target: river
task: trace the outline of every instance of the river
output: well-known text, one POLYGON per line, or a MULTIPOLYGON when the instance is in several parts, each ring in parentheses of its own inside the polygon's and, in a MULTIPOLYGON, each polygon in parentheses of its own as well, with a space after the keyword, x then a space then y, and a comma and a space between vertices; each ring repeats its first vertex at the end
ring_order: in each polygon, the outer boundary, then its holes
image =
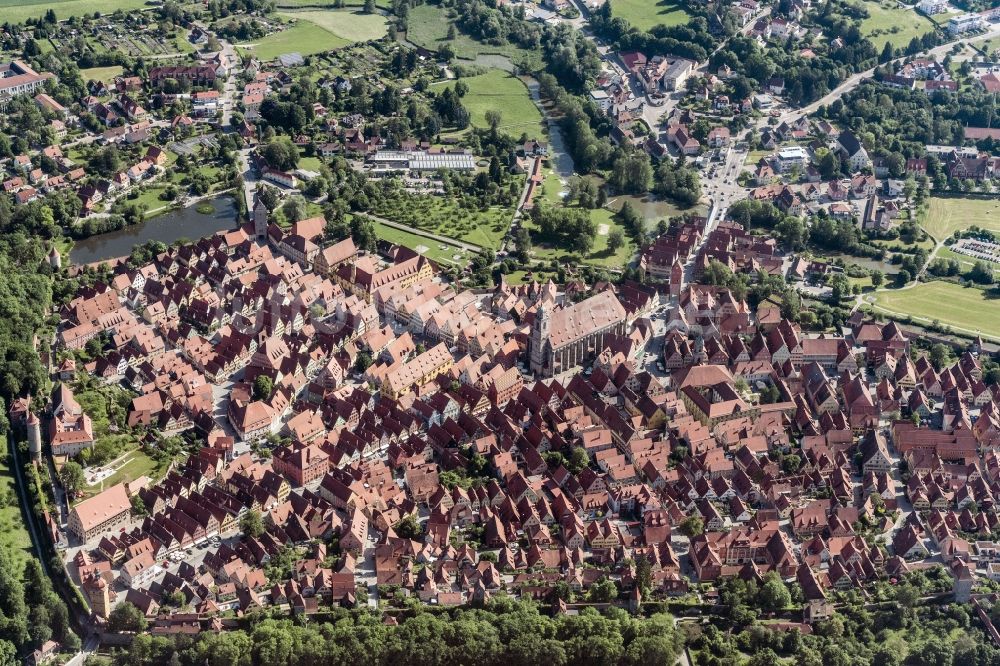
POLYGON ((134 247, 151 240, 160 241, 168 245, 181 239, 196 239, 236 227, 236 207, 231 195, 223 195, 207 201, 214 207, 211 214, 199 213, 196 206, 172 210, 130 227, 76 241, 69 258, 75 264, 87 264, 130 254, 134 247))
POLYGON ((548 161, 554 172, 564 181, 574 174, 574 165, 572 157, 567 150, 561 128, 557 122, 548 118, 544 108, 541 103, 540 86, 537 80, 532 77, 525 75, 521 77, 528 89, 531 97, 542 113, 548 128, 548 161))

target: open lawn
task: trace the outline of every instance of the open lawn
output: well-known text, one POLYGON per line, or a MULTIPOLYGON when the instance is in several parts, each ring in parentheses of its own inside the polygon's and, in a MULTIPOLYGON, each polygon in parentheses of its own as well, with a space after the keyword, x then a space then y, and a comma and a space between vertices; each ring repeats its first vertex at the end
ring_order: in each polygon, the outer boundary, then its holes
POLYGON ((313 156, 301 156, 298 163, 298 168, 302 170, 319 172, 322 164, 320 158, 313 156))
POLYGON ((387 33, 387 22, 384 16, 377 14, 366 14, 359 11, 343 10, 307 10, 282 12, 281 16, 291 19, 306 20, 326 30, 335 36, 351 42, 361 42, 379 39, 387 33))
POLYGON ((1000 199, 986 198, 930 197, 927 213, 921 223, 924 229, 938 240, 951 235, 956 231, 964 230, 974 225, 995 232, 1000 232, 1000 199))
POLYGON ((970 333, 981 331, 984 336, 1000 340, 1000 299, 990 299, 984 290, 971 287, 962 287, 956 284, 942 281, 934 281, 925 283, 919 283, 908 289, 880 291, 876 293, 876 308, 889 313, 910 315, 920 322, 928 323, 934 320, 970 333))
POLYGON ((121 75, 123 71, 122 66, 111 66, 107 67, 98 67, 80 70, 80 74, 84 81, 95 80, 105 82, 109 82, 117 76, 121 75))
POLYGON ((886 42, 891 43, 894 48, 906 47, 913 37, 919 37, 928 32, 933 31, 934 27, 924 16, 911 9, 898 7, 896 3, 887 1, 881 2, 867 1, 862 4, 869 13, 869 18, 862 21, 861 28, 864 35, 870 38, 880 53, 886 42))
POLYGON ((148 8, 151 6, 144 0, 49 0, 45 2, 26 2, 22 0, 0 0, 0 14, 5 22, 16 23, 21 23, 30 18, 38 18, 43 16, 50 7, 55 11, 58 20, 62 20, 74 16, 80 16, 97 12, 104 14, 112 14, 116 9, 131 10, 148 8))
POLYGON ((31 543, 29 534, 26 528, 15 486, 15 477, 9 466, 9 451, 6 437, 0 436, 0 490, 0 496, 4 501, 0 506, 0 547, 7 551, 14 561, 15 570, 20 571, 30 555, 31 543))
MULTIPOLYGON (((492 69, 486 73, 478 76, 460 79, 469 86, 469 90, 462 100, 463 105, 469 110, 472 124, 483 129, 489 126, 486 120, 486 112, 493 109, 501 113, 500 130, 517 138, 525 131, 529 136, 541 137, 544 125, 541 113, 532 100, 526 87, 520 79, 500 70, 492 69)), ((440 93, 443 86, 434 86, 433 90, 440 93)))
POLYGON ((752 170, 757 165, 760 160, 772 155, 774 151, 762 150, 750 150, 748 153, 744 163, 744 167, 752 170))
POLYGON ((935 243, 928 235, 924 239, 914 244, 905 244, 902 239, 871 239, 867 241, 876 246, 886 248, 887 251, 895 251, 892 249, 901 246, 908 248, 920 248, 929 251, 934 247, 935 243))
POLYGON ((378 222, 374 222, 374 227, 378 237, 388 242, 407 247, 440 264, 445 265, 466 266, 471 259, 472 254, 456 246, 446 244, 405 231, 390 227, 378 222))
POLYGON ((335 35, 319 25, 303 19, 297 21, 295 25, 276 33, 271 34, 250 44, 237 45, 239 49, 253 55, 263 61, 270 61, 281 55, 296 52, 304 56, 311 55, 347 46, 354 41, 335 35))
POLYGON ((541 66, 540 53, 530 52, 510 44, 499 46, 485 44, 459 32, 453 40, 446 40, 449 24, 453 22, 441 6, 427 3, 411 8, 407 21, 408 30, 406 37, 412 43, 432 51, 437 51, 443 44, 448 43, 460 59, 473 60, 484 54, 494 54, 505 55, 516 61, 527 60, 532 68, 541 66))
POLYGON ((170 461, 159 462, 140 449, 125 453, 122 457, 114 466, 116 469, 114 473, 95 484, 87 486, 83 496, 94 494, 122 482, 128 483, 143 476, 147 476, 154 480, 162 478, 166 473, 170 461))
MULTIPOLYGON (((624 269, 638 249, 632 239, 626 233, 624 245, 612 254, 608 249, 607 242, 610 231, 617 228, 624 232, 624 228, 615 220, 613 212, 607 209, 590 210, 590 215, 598 230, 591 252, 581 258, 583 263, 613 269, 624 269)), ((548 245, 537 237, 537 231, 530 218, 525 217, 524 226, 532 233, 532 248, 531 252, 532 262, 537 261, 549 262, 554 259, 564 264, 572 255, 570 251, 548 245)))
POLYGON ((680 4, 672 0, 608 0, 611 4, 613 17, 620 17, 626 20, 634 27, 642 31, 647 31, 657 25, 662 24, 667 26, 684 25, 691 19, 689 15, 680 4))
POLYGON ((125 201, 140 205, 144 204, 149 211, 172 205, 174 202, 162 200, 160 196, 166 188, 165 184, 157 183, 150 185, 134 199, 130 199, 126 198, 125 201))

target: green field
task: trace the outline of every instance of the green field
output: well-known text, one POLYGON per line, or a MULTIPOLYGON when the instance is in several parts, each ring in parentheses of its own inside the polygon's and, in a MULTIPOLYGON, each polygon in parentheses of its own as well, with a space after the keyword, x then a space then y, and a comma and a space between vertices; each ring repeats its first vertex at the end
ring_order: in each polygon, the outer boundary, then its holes
POLYGON ((995 232, 1000 232, 1000 199, 986 198, 930 197, 927 213, 921 223, 924 229, 937 239, 942 239, 954 233, 968 228, 973 225, 995 232))
POLYGON ((311 156, 302 156, 299 160, 297 167, 302 170, 319 172, 322 162, 319 157, 311 156))
POLYGON ((669 201, 656 199, 653 195, 644 196, 630 195, 618 195, 608 201, 607 206, 614 212, 618 212, 626 202, 630 203, 635 210, 645 218, 646 230, 652 231, 660 220, 680 216, 686 213, 692 215, 705 215, 707 211, 704 206, 698 204, 686 210, 669 201))
MULTIPOLYGON (((544 128, 542 114, 530 97, 528 90, 521 80, 500 70, 492 69, 486 73, 478 76, 460 79, 469 86, 469 90, 462 100, 463 105, 468 109, 473 126, 487 128, 486 112, 490 110, 498 110, 501 114, 500 130, 518 138, 523 131, 530 136, 541 137, 544 128)), ((433 90, 440 92, 437 86, 433 90)))
POLYGON ((281 16, 291 19, 306 20, 349 42, 361 42, 379 39, 387 33, 387 22, 384 16, 377 14, 366 14, 354 11, 316 10, 280 12, 281 16))
POLYGON ((981 331, 984 336, 1000 340, 1000 300, 987 298, 985 290, 969 287, 962 287, 953 283, 941 281, 923 282, 906 289, 880 291, 875 294, 877 308, 888 313, 905 314, 925 323, 936 321, 972 333, 981 331))
POLYGON ((672 0, 608 0, 612 7, 612 16, 624 18, 634 27, 642 31, 647 31, 659 24, 670 26, 683 25, 689 21, 690 16, 680 4, 672 0))
POLYGON ((504 55, 519 62, 527 60, 531 68, 542 66, 540 53, 531 52, 509 44, 501 46, 487 45, 459 32, 453 40, 448 41, 446 37, 451 20, 440 6, 428 3, 413 7, 409 12, 407 22, 408 30, 406 37, 412 43, 432 51, 437 51, 443 44, 448 43, 460 59, 472 60, 482 54, 495 54, 504 55))
POLYGON ((913 37, 919 37, 928 32, 934 31, 933 25, 922 15, 911 9, 897 7, 895 2, 880 2, 868 1, 863 3, 864 7, 869 13, 869 17, 861 22, 861 29, 864 35, 870 38, 880 53, 886 42, 890 42, 895 49, 907 46, 913 37))
POLYGON ((50 7, 54 10, 58 19, 62 20, 74 16, 80 16, 97 12, 104 14, 112 14, 116 9, 131 10, 148 8, 147 0, 111 0, 106 2, 99 0, 50 0, 46 2, 25 2, 21 0, 0 0, 1 15, 4 22, 21 23, 28 19, 42 17, 50 7))
POLYGON ((146 475, 155 481, 165 476, 170 461, 161 462, 154 459, 141 450, 137 449, 126 454, 114 473, 99 483, 87 486, 81 497, 95 494, 122 482, 128 483, 146 475))
POLYGON ((345 11, 319 10, 318 11, 290 12, 283 14, 287 18, 297 19, 294 25, 249 44, 239 45, 240 50, 251 54, 264 61, 271 60, 281 55, 294 52, 306 56, 341 48, 353 43, 381 37, 387 30, 384 17, 345 11))
POLYGON ((0 547, 8 551, 14 560, 15 570, 20 571, 28 558, 31 548, 30 536, 26 528, 16 490, 14 474, 8 465, 9 461, 7 441, 6 437, 0 435, 0 445, 3 449, 0 458, 0 488, 3 488, 3 496, 6 501, 0 508, 0 547))
POLYGON ((86 81, 93 80, 105 82, 109 82, 117 76, 121 75, 123 71, 122 66, 111 66, 107 67, 98 67, 80 70, 81 77, 86 81))
POLYGON ((466 266, 471 257, 470 253, 459 247, 445 244, 435 240, 426 238, 419 235, 387 226, 379 222, 374 222, 375 231, 379 238, 394 244, 407 247, 440 264, 447 265, 466 266))

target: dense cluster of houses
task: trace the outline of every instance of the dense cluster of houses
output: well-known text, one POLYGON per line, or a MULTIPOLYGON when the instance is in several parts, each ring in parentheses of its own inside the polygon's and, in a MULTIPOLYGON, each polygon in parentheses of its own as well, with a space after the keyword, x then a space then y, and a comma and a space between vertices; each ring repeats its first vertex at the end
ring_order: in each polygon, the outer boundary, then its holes
MULTIPOLYGON (((171 631, 170 609, 180 604, 203 616, 273 606, 307 614, 326 604, 357 604, 373 585, 397 587, 430 603, 463 604, 503 591, 548 601, 557 582, 579 590, 606 576, 635 598, 635 558, 649 559, 657 594, 687 594, 676 542, 680 523, 697 515, 705 530, 691 539, 689 557, 699 582, 777 571, 800 582, 807 597, 806 620, 823 619, 830 611, 829 594, 901 572, 940 551, 959 586, 970 585, 978 560, 969 539, 989 540, 993 527, 994 460, 977 452, 1000 439, 997 388, 984 386, 976 346, 953 365, 937 370, 923 357, 911 358, 909 337, 897 326, 852 317, 845 335, 807 334, 767 301, 755 312, 725 288, 685 283, 680 265, 693 257, 698 272, 714 257, 734 267, 781 271, 772 240, 749 236, 737 223, 720 224, 702 244, 698 220, 674 225, 643 252, 644 267, 659 288, 633 284, 499 286, 489 295, 457 290, 441 281, 430 261, 404 249, 385 246, 379 254, 360 253, 349 239, 332 244, 322 239, 323 220, 307 218, 282 231, 259 206, 246 227, 169 250, 143 266, 120 265, 110 283, 84 291, 61 311, 60 343, 74 349, 87 334, 107 341, 100 355, 81 369, 134 390, 127 421, 166 434, 195 432, 203 448, 155 482, 145 479, 116 485, 72 507, 68 528, 77 578, 98 616, 126 598, 171 631), (663 377, 637 363, 652 334, 651 311, 666 299, 663 377), (268 563, 291 548, 297 555, 289 578, 268 577, 268 563), (266 530, 258 536, 242 536, 239 519, 251 510, 262 514, 266 530), (222 422, 214 416, 220 386, 235 376, 222 422), (177 562, 197 544, 209 544, 200 566, 177 562), (401 519, 418 515, 421 534, 398 534, 401 519), (247 443, 272 449, 266 458, 246 451, 247 443), (261 375, 270 378, 270 396, 256 390, 261 375), (904 498, 914 509, 896 521, 904 498), (897 477, 900 458, 906 462, 907 481, 897 477), (571 465, 581 448, 586 465, 571 465)), ((69 387, 74 368, 68 366, 50 412, 53 453, 70 456, 93 443, 92 428, 69 387)), ((38 422, 29 403, 18 401, 11 411, 14 424, 38 422)))
MULTIPOLYGON (((644 282, 499 285, 491 291, 460 289, 444 281, 431 260, 405 247, 382 245, 373 253, 326 237, 324 218, 307 218, 281 228, 258 197, 245 226, 167 250, 143 264, 119 263, 108 281, 87 286, 59 310, 57 341, 65 359, 50 404, 39 410, 26 397, 11 405, 11 423, 27 432, 31 454, 41 456, 43 431, 57 465, 96 445, 95 426, 72 391, 77 371, 131 391, 125 422, 150 450, 165 436, 182 435, 203 445, 156 480, 142 477, 113 485, 71 506, 65 532, 52 528, 96 617, 126 600, 154 620, 154 633, 186 631, 201 618, 271 607, 307 615, 329 605, 356 605, 389 588, 441 606, 482 601, 499 592, 551 602, 559 583, 578 593, 605 577, 633 601, 641 600, 635 561, 649 561, 655 595, 686 595, 691 583, 777 574, 802 586, 808 623, 830 617, 832 591, 858 588, 940 557, 953 574, 959 599, 968 597, 976 573, 1000 579, 995 496, 1000 490, 1000 457, 988 450, 1000 443, 1000 388, 984 384, 978 341, 953 364, 936 369, 897 324, 870 321, 858 311, 841 333, 807 333, 768 299, 755 309, 728 288, 698 282, 713 260, 735 271, 781 276, 786 268, 775 242, 726 219, 706 234, 703 217, 676 221, 640 251, 644 282), (643 361, 662 322, 655 373, 643 361), (251 513, 261 514, 264 530, 250 534, 240 524, 251 513), (268 566, 293 551, 290 571, 268 566)), ((755 165, 753 199, 772 201, 787 213, 858 217, 863 228, 888 230, 900 212, 902 187, 852 132, 802 120, 769 127, 760 139, 774 154, 755 165), (813 162, 820 149, 836 152, 854 176, 824 181, 813 162)), ((3 187, 25 202, 44 189, 73 185, 88 211, 105 198, 157 173, 168 158, 156 145, 107 183, 90 178, 52 145, 37 155, 16 155, 3 187), (66 173, 47 176, 37 164, 44 155, 66 173)), ((410 142, 390 153, 359 117, 334 118, 315 108, 330 141, 317 145, 319 155, 360 154, 388 169, 474 168, 472 157, 410 142)), ((138 100, 143 81, 121 76, 112 91, 94 89, 82 105, 108 127, 102 141, 134 143, 149 139, 153 125, 138 100)), ((635 140, 662 156, 665 145, 630 130, 644 109, 623 78, 607 74, 590 97, 614 120, 617 140, 635 140)), ((687 59, 619 54, 645 94, 682 89, 696 64, 687 59)), ((174 82, 207 89, 226 74, 222 61, 152 68, 147 81, 157 89, 174 82)), ((246 137, 266 95, 292 82, 285 72, 259 70, 242 90, 246 137)), ((690 111, 669 115, 665 137, 682 155, 702 152, 690 111)), ((955 149, 947 163, 956 178, 993 173, 993 159, 955 149)), ((803 37, 794 19, 767 17, 750 31, 758 39, 803 37)), ((194 117, 215 117, 221 99, 213 89, 190 93, 194 117)), ((913 61, 895 77, 947 83, 932 61, 913 61)), ((525 142, 517 163, 535 183, 545 144, 525 142)), ((710 149, 729 145, 729 129, 718 125, 703 138, 710 149)), ((265 169, 263 179, 294 188, 296 175, 265 169)), ((815 262, 793 261, 793 277, 828 270, 815 262)), ((41 92, 36 104, 72 123, 56 101, 41 92)), ((747 108, 715 97, 715 111, 745 112, 747 108)), ((747 23, 760 9, 754 0, 738 3, 747 23)), ((906 173, 926 174, 926 160, 907 160, 906 173)), ((319 83, 349 91, 351 80, 338 77, 319 83)), ((780 96, 785 82, 778 76, 765 87, 780 96)))
MULTIPOLYGON (((44 83, 54 76, 48 73, 38 74, 19 60, 0 66, 0 101, 16 96, 31 95, 35 104, 44 114, 56 140, 53 144, 7 159, 0 167, 0 179, 4 192, 13 196, 16 203, 26 204, 52 192, 68 189, 76 193, 82 204, 81 215, 85 216, 116 199, 136 185, 159 175, 169 159, 164 147, 177 129, 189 126, 195 122, 187 115, 178 116, 169 122, 155 119, 143 106, 146 101, 169 104, 171 96, 156 92, 165 80, 179 80, 198 86, 210 86, 227 71, 217 54, 200 65, 152 67, 147 78, 122 74, 111 81, 87 81, 87 94, 69 108, 60 103, 44 90, 44 83), (74 143, 93 143, 100 145, 138 146, 142 157, 124 166, 121 171, 111 174, 95 174, 88 165, 74 161, 64 153, 70 131, 74 143), (89 128, 80 120, 83 115, 94 118, 104 130, 89 128), (153 88, 147 93, 143 87, 147 83, 153 88)), ((215 116, 215 108, 205 112, 207 98, 219 99, 215 90, 183 95, 191 100, 194 116, 215 116)))

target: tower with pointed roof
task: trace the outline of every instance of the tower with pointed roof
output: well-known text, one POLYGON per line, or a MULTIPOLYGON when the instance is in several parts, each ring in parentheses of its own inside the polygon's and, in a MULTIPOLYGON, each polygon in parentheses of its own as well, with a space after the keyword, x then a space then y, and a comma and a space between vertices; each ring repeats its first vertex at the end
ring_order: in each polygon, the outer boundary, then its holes
POLYGON ((671 269, 669 285, 671 297, 679 298, 683 285, 684 271, 683 267, 676 258, 671 269))
POLYGON ((111 609, 111 600, 108 583, 98 574, 91 574, 83 583, 83 588, 92 611, 97 617, 104 618, 109 617, 111 609))
POLYGON ((536 374, 542 374, 546 366, 546 352, 551 330, 551 308, 544 303, 538 307, 532 329, 530 341, 530 371, 536 374))

